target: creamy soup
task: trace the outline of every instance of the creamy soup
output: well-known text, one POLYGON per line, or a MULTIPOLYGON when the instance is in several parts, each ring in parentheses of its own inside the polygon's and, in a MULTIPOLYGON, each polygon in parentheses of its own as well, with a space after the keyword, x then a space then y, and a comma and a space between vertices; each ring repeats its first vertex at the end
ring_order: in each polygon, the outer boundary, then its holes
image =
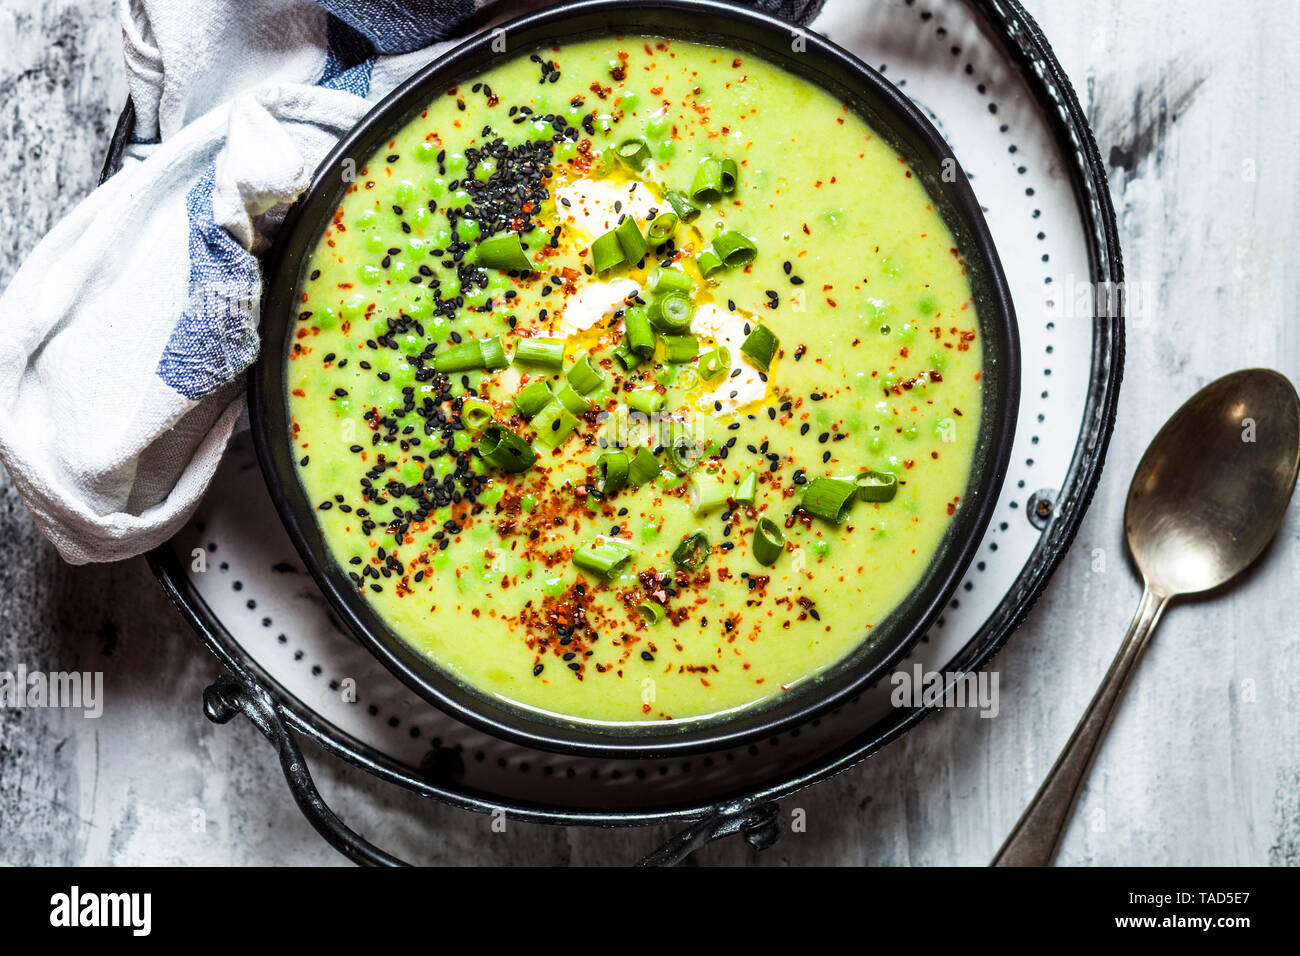
POLYGON ((953 237, 909 166, 864 120, 828 93, 748 53, 659 38, 609 37, 527 53, 441 94, 360 168, 304 268, 286 381, 299 474, 331 552, 372 607, 406 642, 465 684, 521 706, 588 722, 690 720, 752 706, 811 678, 859 646, 922 578, 963 498, 979 430, 981 360, 972 294, 953 237))

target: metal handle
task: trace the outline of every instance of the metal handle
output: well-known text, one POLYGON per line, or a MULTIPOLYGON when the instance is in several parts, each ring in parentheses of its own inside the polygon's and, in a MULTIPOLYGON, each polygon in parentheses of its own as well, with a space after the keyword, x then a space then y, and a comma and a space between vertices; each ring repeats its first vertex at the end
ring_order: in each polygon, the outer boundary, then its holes
POLYGON ((252 689, 233 677, 223 675, 204 690, 204 714, 215 723, 225 723, 242 712, 277 749, 288 786, 301 812, 327 842, 354 863, 370 866, 407 866, 405 862, 376 847, 347 826, 325 803, 315 786, 303 755, 293 735, 281 718, 275 706, 265 692, 252 689))
POLYGON ((756 850, 768 849, 783 833, 783 821, 778 804, 774 802, 756 803, 743 802, 729 807, 723 807, 676 835, 642 860, 639 865, 644 867, 677 865, 706 844, 734 834, 743 834, 747 842, 756 850))
POLYGON ((1037 792, 993 860, 991 866, 1049 866, 1055 856, 1101 742, 1113 718, 1118 701, 1169 599, 1144 583, 1142 598, 1128 631, 1105 677, 1071 737, 1037 792))

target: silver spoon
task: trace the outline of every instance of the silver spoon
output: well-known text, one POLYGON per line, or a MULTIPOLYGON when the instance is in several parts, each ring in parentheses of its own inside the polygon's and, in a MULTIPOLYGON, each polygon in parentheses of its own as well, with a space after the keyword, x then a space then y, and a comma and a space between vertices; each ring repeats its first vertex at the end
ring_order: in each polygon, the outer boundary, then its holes
POLYGON ((1281 523, 1300 469, 1300 399, 1287 377, 1267 369, 1247 369, 1224 376, 1199 391, 1174 414, 1151 442, 1134 475, 1126 502, 1125 527, 1128 546, 1143 577, 1144 589, 1135 617, 1106 676, 1054 766, 992 862, 993 866, 1050 865, 1055 855, 1096 753, 1113 717, 1119 699, 1167 603, 1175 597, 1216 588, 1240 574, 1261 554, 1281 523))

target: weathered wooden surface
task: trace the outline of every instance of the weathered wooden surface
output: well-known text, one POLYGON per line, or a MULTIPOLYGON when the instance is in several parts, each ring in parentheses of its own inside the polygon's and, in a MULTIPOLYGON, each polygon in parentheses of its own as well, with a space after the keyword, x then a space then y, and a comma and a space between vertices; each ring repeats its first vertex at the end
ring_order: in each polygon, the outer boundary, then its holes
MULTIPOLYGON (((698 854, 704 864, 979 864, 988 860, 1064 742, 1118 643, 1140 589, 1122 558, 1121 509, 1129 476, 1147 440, 1184 397, 1213 377, 1237 367, 1268 363, 1300 381, 1299 278, 1291 235, 1299 218, 1297 166, 1300 8, 1286 0, 1232 8, 1201 2, 1034 2, 1029 3, 1072 76, 1110 160, 1129 277, 1157 294, 1155 313, 1131 331, 1123 403, 1102 487, 1075 547, 1029 620, 995 662, 1001 673, 1001 714, 987 721, 968 711, 943 713, 857 769, 785 802, 806 811, 808 827, 760 856, 735 841, 698 854), (1092 570, 1097 547, 1109 556, 1104 574, 1092 570)), ((35 530, 6 479, 0 479, 0 669, 104 670, 111 703, 98 721, 55 710, 0 710, 0 863, 340 863, 294 809, 268 746, 244 720, 216 728, 200 716, 200 691, 217 672, 139 560, 108 567, 67 568, 35 530)), ((1294 509, 1266 561, 1240 586, 1218 597, 1177 606, 1167 615, 1112 729, 1061 853, 1066 864, 1300 864, 1300 544, 1300 509, 1294 509)), ((124 90, 115 16, 108 2, 5 0, 0 6, 0 282, 5 282, 40 235, 91 187, 124 90)), ((358 829, 415 860, 438 863, 619 863, 632 861, 670 833, 667 829, 608 831, 512 825, 495 835, 487 820, 427 803, 310 752, 325 797, 358 829)))

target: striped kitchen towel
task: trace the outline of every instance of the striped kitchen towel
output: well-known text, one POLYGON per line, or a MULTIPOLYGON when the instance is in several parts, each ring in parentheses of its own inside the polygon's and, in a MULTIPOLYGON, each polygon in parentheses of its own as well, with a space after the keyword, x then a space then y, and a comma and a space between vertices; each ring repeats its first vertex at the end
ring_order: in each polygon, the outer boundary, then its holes
MULTIPOLYGON (((471 0, 119 0, 128 82, 137 122, 122 170, 73 209, 35 248, 0 299, 0 457, 37 523, 68 562, 112 561, 141 553, 167 540, 194 511, 244 410, 243 373, 256 357, 261 278, 258 257, 334 142, 400 81, 473 32, 547 3, 471 0)), ((806 24, 819 10, 823 0, 733 0, 806 24)))

